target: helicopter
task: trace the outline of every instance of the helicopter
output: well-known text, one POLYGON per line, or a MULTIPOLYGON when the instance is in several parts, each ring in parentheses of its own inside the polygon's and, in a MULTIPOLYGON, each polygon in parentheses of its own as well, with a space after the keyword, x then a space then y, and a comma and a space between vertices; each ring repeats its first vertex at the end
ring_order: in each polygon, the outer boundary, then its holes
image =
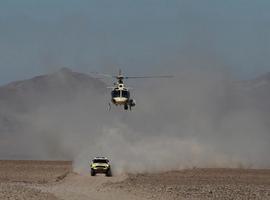
POLYGON ((106 74, 94 73, 102 76, 111 78, 115 78, 117 80, 112 87, 108 87, 106 88, 112 89, 111 94, 111 102, 109 104, 109 111, 111 108, 111 104, 112 103, 116 106, 124 106, 124 110, 132 110, 132 107, 135 107, 136 103, 134 99, 131 98, 130 91, 131 88, 125 86, 124 81, 124 80, 131 79, 137 79, 156 78, 170 78, 174 77, 170 75, 162 76, 125 76, 122 74, 122 70, 120 69, 118 74, 117 76, 106 74))

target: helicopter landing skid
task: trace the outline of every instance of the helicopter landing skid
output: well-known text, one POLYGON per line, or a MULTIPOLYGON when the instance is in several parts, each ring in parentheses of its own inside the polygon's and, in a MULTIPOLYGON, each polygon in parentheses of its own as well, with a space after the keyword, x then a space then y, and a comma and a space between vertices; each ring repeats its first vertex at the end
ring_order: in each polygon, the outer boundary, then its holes
MULTIPOLYGON (((135 105, 128 103, 130 104, 125 104, 124 106, 124 110, 127 111, 129 110, 132 111, 132 107, 135 105)), ((111 111, 112 107, 111 103, 109 101, 108 106, 108 111, 111 111)), ((117 107, 119 106, 117 105, 116 105, 117 107)))
POLYGON ((108 106, 108 110, 111 111, 111 103, 109 101, 108 106))

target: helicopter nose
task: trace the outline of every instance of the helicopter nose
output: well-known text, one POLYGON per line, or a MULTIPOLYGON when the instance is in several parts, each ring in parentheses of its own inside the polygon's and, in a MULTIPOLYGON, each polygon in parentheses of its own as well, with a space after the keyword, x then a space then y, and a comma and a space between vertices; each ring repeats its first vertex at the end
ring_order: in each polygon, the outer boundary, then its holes
POLYGON ((113 102, 115 102, 117 104, 121 104, 126 103, 128 99, 124 97, 115 97, 114 99, 113 97, 113 102))

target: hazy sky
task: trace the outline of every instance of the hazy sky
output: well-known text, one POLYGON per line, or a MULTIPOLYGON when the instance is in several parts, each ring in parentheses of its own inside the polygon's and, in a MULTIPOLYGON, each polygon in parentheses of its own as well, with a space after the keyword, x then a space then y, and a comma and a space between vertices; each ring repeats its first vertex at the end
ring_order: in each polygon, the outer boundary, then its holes
POLYGON ((225 67, 234 72, 239 78, 248 78, 270 71, 270 0, 168 0, 70 0, 0 0, 0 84, 15 80, 27 78, 42 73, 53 71, 60 67, 70 67, 78 71, 88 72, 94 70, 110 72, 118 66, 131 73, 140 74, 162 69, 171 73, 178 67, 184 65, 201 68, 212 67, 225 67))

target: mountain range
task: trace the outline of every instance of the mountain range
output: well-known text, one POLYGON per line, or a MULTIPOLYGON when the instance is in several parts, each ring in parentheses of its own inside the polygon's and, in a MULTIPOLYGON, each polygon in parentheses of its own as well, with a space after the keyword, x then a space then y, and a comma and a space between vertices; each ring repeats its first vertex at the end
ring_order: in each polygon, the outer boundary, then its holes
POLYGON ((63 68, 56 72, 51 74, 38 76, 28 80, 12 82, 6 85, 0 87, 0 133, 9 133, 21 128, 20 126, 21 122, 17 121, 18 115, 23 115, 36 110, 43 106, 55 106, 70 102, 81 95, 82 96, 88 96, 100 94, 104 94, 106 90, 106 86, 105 83, 98 79, 82 73, 75 72, 67 68, 63 68))
MULTIPOLYGON (((249 130, 255 134, 255 138, 260 134, 260 138, 268 138, 268 130, 270 130, 270 72, 251 80, 229 82, 204 87, 195 82, 196 88, 192 90, 193 78, 188 83, 184 82, 184 88, 174 85, 173 89, 162 90, 155 85, 155 90, 149 91, 141 87, 142 93, 136 94, 136 98, 140 100, 134 113, 130 114, 124 113, 121 108, 117 113, 112 112, 108 113, 106 107, 109 100, 109 93, 104 82, 87 74, 75 72, 66 67, 54 73, 38 76, 28 80, 16 81, 0 87, 0 158, 51 158, 73 158, 75 153, 69 149, 77 149, 84 143, 87 148, 92 140, 92 146, 97 139, 104 140, 102 133, 104 126, 114 129, 116 127, 126 127, 123 132, 132 132, 136 130, 144 136, 149 135, 169 134, 169 130, 174 127, 172 134, 188 135, 199 134, 201 140, 208 140, 208 130, 214 130, 211 139, 221 139, 225 146, 232 142, 230 135, 235 137, 241 133, 248 134, 249 130), (178 96, 169 103, 163 104, 172 91, 178 96), (182 89, 189 90, 182 93, 182 89), (193 128, 185 130, 189 126, 193 128), (207 131, 202 130, 205 126, 207 131), (224 143, 226 137, 228 142, 224 143), (245 128, 246 124, 250 125, 245 128)), ((118 144, 120 138, 116 138, 118 144)))

